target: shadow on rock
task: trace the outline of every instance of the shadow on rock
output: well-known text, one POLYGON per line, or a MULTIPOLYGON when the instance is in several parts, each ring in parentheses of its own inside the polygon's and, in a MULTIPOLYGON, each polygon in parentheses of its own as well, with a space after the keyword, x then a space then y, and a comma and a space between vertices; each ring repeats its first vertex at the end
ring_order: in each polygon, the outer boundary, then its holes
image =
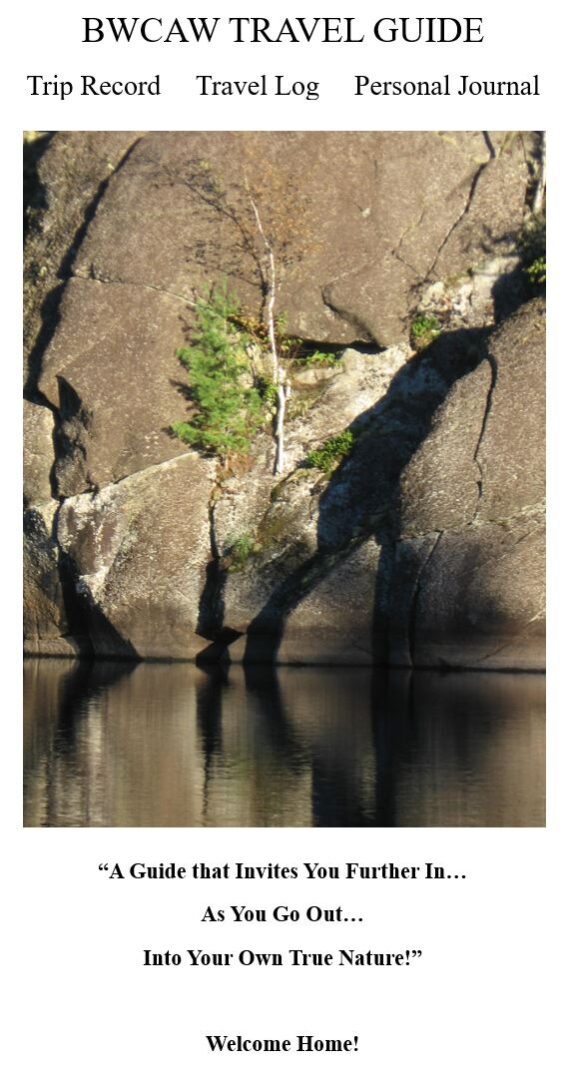
POLYGON ((316 552, 308 559, 290 568, 283 559, 279 577, 267 601, 249 626, 244 659, 245 664, 277 662, 287 619, 300 603, 346 559, 371 538, 380 550, 374 592, 374 609, 371 663, 380 664, 388 659, 388 633, 398 611, 404 608, 406 618, 416 584, 411 573, 406 584, 398 578, 398 595, 393 599, 391 594, 400 530, 400 477, 430 432, 434 416, 456 382, 475 370, 482 360, 486 330, 461 330, 444 334, 423 354, 409 362, 393 379, 386 397, 358 417, 349 427, 356 439, 352 452, 333 473, 320 500, 316 552))

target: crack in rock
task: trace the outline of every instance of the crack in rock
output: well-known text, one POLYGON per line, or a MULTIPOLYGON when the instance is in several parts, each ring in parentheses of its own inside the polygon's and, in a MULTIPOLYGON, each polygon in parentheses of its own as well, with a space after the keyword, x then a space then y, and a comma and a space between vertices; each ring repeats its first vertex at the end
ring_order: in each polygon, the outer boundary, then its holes
POLYGON ((417 575, 410 607, 408 622, 408 649, 411 668, 415 667, 415 660, 417 636, 417 622, 419 595, 421 591, 422 579, 426 569, 432 559, 441 539, 444 534, 444 529, 438 532, 430 550, 423 562, 417 575))
POLYGON ((75 233, 70 245, 60 263, 57 276, 65 280, 72 276, 72 269, 74 260, 87 233, 88 229, 96 214, 99 206, 106 192, 111 179, 122 169, 141 140, 141 137, 137 137, 126 150, 111 173, 100 182, 92 198, 86 207, 82 221, 75 233))
POLYGON ((489 417, 492 405, 493 397, 497 382, 498 371, 497 364, 493 356, 488 352, 486 358, 490 366, 491 372, 491 380, 486 399, 485 408, 480 431, 473 458, 475 464, 479 475, 477 483, 478 487, 478 496, 476 509, 473 518, 473 523, 477 520, 483 495, 484 474, 481 460, 479 456, 489 417))
POLYGON ((337 284, 348 278, 354 278, 372 267, 372 262, 368 261, 338 276, 321 287, 321 298, 324 306, 328 308, 333 314, 344 320, 358 332, 362 334, 365 340, 374 341, 374 336, 365 322, 358 316, 338 304, 333 300, 332 291, 337 284))
POLYGON ((74 280, 81 280, 94 282, 98 284, 146 289, 170 296, 183 302, 192 307, 196 307, 195 303, 188 295, 177 293, 164 287, 144 282, 140 282, 132 280, 114 279, 104 276, 93 267, 87 271, 75 270, 69 277, 74 280))
POLYGON ((445 237, 441 243, 433 261, 423 280, 428 281, 435 272, 439 259, 443 251, 449 242, 453 234, 470 211, 479 182, 484 172, 495 158, 495 153, 492 144, 488 143, 490 153, 490 157, 484 162, 479 165, 474 174, 470 185, 468 194, 463 209, 450 227, 445 237))

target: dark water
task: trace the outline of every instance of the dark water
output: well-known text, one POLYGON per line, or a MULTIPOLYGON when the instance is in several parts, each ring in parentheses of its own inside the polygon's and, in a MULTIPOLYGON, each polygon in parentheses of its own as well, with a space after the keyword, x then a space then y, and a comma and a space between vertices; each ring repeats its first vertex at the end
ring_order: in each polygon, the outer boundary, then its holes
POLYGON ((544 676, 528 674, 374 672, 368 669, 264 668, 206 672, 186 664, 88 664, 59 660, 28 660, 25 665, 25 825, 36 826, 532 826, 544 824, 544 676))

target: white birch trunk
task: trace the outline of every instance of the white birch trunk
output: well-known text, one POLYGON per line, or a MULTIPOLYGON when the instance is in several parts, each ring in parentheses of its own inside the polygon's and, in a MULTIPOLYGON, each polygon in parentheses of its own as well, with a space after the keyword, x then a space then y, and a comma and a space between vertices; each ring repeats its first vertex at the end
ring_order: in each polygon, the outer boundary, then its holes
POLYGON ((285 369, 280 363, 277 350, 274 309, 275 305, 277 280, 274 253, 264 230, 259 212, 254 199, 250 195, 250 199, 258 230, 266 250, 268 271, 267 278, 266 321, 272 361, 272 379, 277 388, 277 405, 275 425, 275 436, 276 448, 274 468, 275 475, 279 475, 284 471, 285 463, 284 424, 287 399, 289 395, 285 369))
POLYGON ((533 201, 533 212, 534 216, 539 216, 542 212, 545 200, 546 186, 546 135, 544 131, 542 135, 541 154, 540 170, 533 201))

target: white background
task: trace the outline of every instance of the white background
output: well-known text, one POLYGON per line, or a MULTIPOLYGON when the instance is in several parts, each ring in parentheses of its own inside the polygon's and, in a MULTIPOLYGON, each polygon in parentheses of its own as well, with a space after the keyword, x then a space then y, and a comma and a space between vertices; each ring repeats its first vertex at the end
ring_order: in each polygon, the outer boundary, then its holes
POLYGON ((378 45, 370 33, 375 18, 389 14, 435 14, 435 7, 411 2, 396 8, 308 3, 289 9, 222 3, 214 5, 85 7, 76 3, 26 3, 3 24, 3 99, 5 110, 2 175, 4 335, 3 497, 2 562, 4 570, 2 655, 6 674, 4 721, 9 743, 3 789, 4 939, 10 962, 6 976, 11 1037, 4 1045, 8 1076, 57 1078, 226 1076, 313 1075, 407 1078, 554 1078, 564 1073, 560 1052, 564 880, 565 834, 559 804, 565 761, 560 744, 565 721, 561 680, 564 580, 561 562, 565 334, 563 324, 564 234, 564 28, 550 3, 500 3, 450 12, 484 16, 484 45, 378 45), (81 830, 21 829, 19 642, 19 429, 21 133, 22 129, 543 129, 549 131, 550 274, 551 302, 549 343, 551 528, 550 547, 549 813, 547 830, 81 830), (356 16, 368 34, 365 45, 236 47, 225 32, 214 45, 81 45, 81 15, 136 15, 268 15, 275 20, 296 14, 356 16), (288 883, 110 881, 97 868, 100 862, 226 863, 238 860, 252 864, 346 863, 442 864, 467 879, 447 881, 288 883), (394 952, 421 948, 423 957, 399 969, 142 968, 142 950, 188 949, 282 951, 295 947, 331 953, 341 947, 394 952), (353 73, 380 78, 437 78, 446 72, 490 79, 522 79, 541 73, 541 98, 352 98, 353 73), (198 98, 193 75, 206 72, 230 79, 277 73, 321 81, 321 100, 198 98), (85 72, 109 79, 148 78, 162 73, 161 98, 31 98, 24 76, 31 73, 77 80, 85 72), (303 910, 311 903, 363 917, 362 924, 201 925, 205 905, 223 908, 233 903, 270 910, 277 903, 303 910), (204 1035, 214 1033, 281 1038, 310 1033, 321 1038, 360 1038, 355 1054, 211 1054, 204 1035))

